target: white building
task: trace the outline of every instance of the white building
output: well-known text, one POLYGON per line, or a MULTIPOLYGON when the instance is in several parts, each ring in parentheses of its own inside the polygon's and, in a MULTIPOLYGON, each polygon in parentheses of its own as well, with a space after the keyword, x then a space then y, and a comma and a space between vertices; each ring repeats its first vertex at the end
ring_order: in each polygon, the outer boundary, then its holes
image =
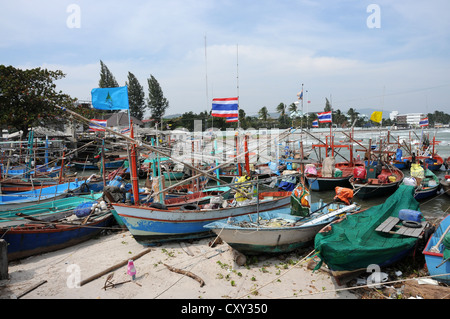
POLYGON ((395 120, 398 126, 414 126, 419 125, 419 123, 421 119, 426 117, 427 116, 423 113, 416 113, 400 114, 399 115, 397 111, 390 112, 390 116, 391 120, 395 120))

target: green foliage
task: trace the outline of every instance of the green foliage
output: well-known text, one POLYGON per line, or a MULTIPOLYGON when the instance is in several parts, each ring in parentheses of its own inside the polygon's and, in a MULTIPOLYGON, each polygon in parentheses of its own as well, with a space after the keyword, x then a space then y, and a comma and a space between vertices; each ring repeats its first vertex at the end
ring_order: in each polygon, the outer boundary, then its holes
POLYGON ((139 82, 135 76, 135 75, 128 71, 128 81, 126 84, 128 87, 128 92, 129 104, 131 116, 141 120, 143 119, 145 108, 144 92, 143 87, 139 82))
POLYGON ((115 78, 106 65, 100 60, 101 67, 99 84, 99 88, 118 87, 119 87, 119 85, 115 78))
POLYGON ((148 106, 151 111, 153 119, 158 123, 160 123, 162 118, 164 115, 166 110, 169 106, 168 100, 164 97, 163 92, 158 82, 151 74, 149 79, 148 77, 148 106))
POLYGON ((54 71, 38 68, 23 70, 8 66, 0 65, 0 125, 4 125, 10 128, 14 128, 27 134, 29 128, 34 126, 43 125, 48 122, 55 122, 55 118, 62 120, 61 113, 55 106, 56 105, 68 107, 74 103, 74 99, 60 91, 56 91, 56 86, 53 81, 66 77, 61 70, 54 71))

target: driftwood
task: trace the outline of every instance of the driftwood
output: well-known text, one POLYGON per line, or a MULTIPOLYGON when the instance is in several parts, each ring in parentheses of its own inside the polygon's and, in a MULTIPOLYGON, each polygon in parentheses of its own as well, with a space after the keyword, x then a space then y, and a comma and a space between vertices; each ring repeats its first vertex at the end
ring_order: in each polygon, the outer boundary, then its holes
POLYGON ((34 290, 40 286, 48 282, 46 281, 48 280, 43 280, 38 283, 32 286, 25 291, 19 295, 18 294, 17 299, 19 299, 30 292, 34 290))
POLYGON ((246 263, 246 256, 243 254, 234 249, 232 249, 233 257, 233 259, 237 265, 242 266, 246 263))
MULTIPOLYGON (((80 286, 82 286, 89 282, 94 280, 114 270, 123 266, 128 265, 128 259, 107 269, 82 281, 81 280, 80 286)), ((154 249, 148 248, 150 249, 147 249, 135 256, 134 256, 131 258, 130 259, 135 260, 141 257, 149 252, 154 249)))
POLYGON ((204 280, 199 277, 191 272, 180 269, 175 268, 170 266, 166 264, 164 264, 170 271, 185 275, 192 278, 200 283, 200 287, 203 287, 205 284, 204 280))

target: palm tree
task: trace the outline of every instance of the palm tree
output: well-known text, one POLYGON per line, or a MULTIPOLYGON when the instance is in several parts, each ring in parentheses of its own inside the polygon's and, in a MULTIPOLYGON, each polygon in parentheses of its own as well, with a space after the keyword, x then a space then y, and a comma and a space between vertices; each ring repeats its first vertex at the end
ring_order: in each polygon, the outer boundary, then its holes
POLYGON ((292 103, 289 105, 288 111, 292 113, 293 112, 297 112, 298 108, 298 104, 292 103))
POLYGON ((286 105, 284 103, 281 103, 277 106, 276 110, 279 114, 280 112, 280 122, 283 124, 285 124, 286 120, 286 105))
POLYGON ((352 125, 355 120, 356 119, 357 119, 360 113, 353 109, 354 108, 349 108, 349 110, 347 112, 348 116, 350 116, 350 119, 352 125))
POLYGON ((268 111, 266 106, 262 107, 258 112, 259 118, 265 122, 267 122, 267 120, 269 116, 268 111))

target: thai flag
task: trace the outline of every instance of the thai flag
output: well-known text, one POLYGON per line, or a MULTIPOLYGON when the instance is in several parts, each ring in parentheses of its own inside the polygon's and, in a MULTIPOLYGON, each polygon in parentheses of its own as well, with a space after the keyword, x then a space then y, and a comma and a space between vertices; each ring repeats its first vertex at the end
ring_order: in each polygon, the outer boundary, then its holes
POLYGON ((211 115, 214 117, 225 117, 230 118, 238 117, 238 97, 234 97, 232 98, 217 98, 213 99, 212 107, 212 111, 211 115))
POLYGON ((321 123, 331 123, 332 121, 332 112, 330 111, 328 112, 326 112, 318 113, 318 121, 321 123))
POLYGON ((89 131, 104 131, 106 130, 101 128, 97 125, 103 126, 101 127, 106 127, 107 121, 108 120, 104 120, 92 119, 93 120, 89 120, 93 123, 89 125, 89 131))
POLYGON ((232 122, 238 122, 238 117, 230 117, 226 119, 226 121, 227 123, 232 122))
POLYGON ((422 119, 419 121, 419 125, 422 127, 427 126, 429 125, 428 118, 423 118, 425 119, 422 119))
POLYGON ((123 129, 119 132, 122 134, 130 133, 130 128, 126 128, 124 129, 123 129))
POLYGON ((319 123, 318 120, 314 120, 312 123, 312 127, 318 128, 319 127, 319 123))

